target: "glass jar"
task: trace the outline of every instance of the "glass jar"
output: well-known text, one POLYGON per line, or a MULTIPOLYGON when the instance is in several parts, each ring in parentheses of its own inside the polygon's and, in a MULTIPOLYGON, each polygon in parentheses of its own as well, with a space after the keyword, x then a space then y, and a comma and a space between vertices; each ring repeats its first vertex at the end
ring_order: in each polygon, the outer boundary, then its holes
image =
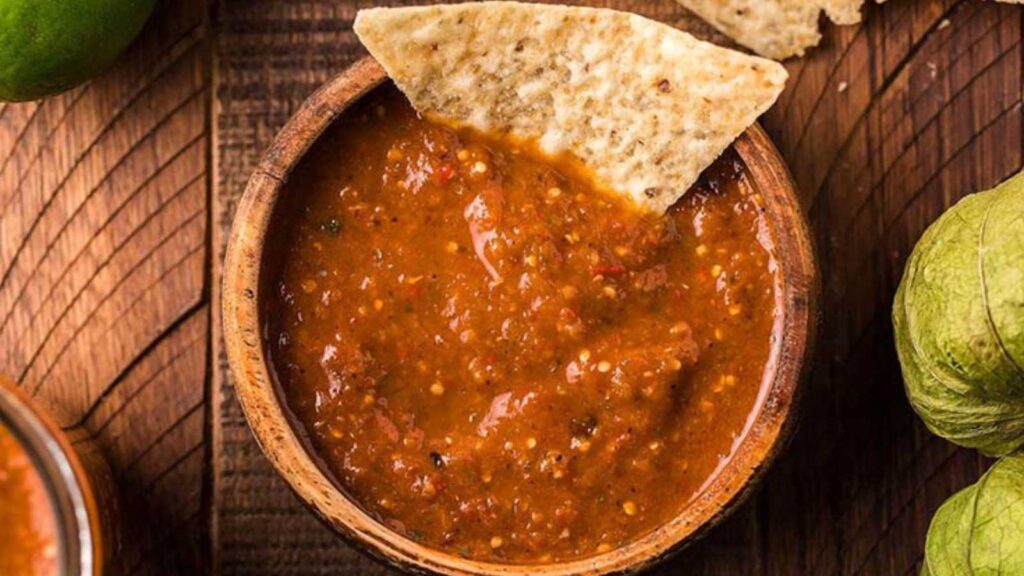
POLYGON ((62 576, 100 576, 107 561, 115 553, 119 539, 113 537, 117 517, 112 478, 109 467, 85 430, 80 427, 60 428, 52 407, 30 398, 7 378, 0 376, 0 424, 18 443, 29 459, 43 486, 53 515, 53 536, 56 546, 56 574, 62 576))

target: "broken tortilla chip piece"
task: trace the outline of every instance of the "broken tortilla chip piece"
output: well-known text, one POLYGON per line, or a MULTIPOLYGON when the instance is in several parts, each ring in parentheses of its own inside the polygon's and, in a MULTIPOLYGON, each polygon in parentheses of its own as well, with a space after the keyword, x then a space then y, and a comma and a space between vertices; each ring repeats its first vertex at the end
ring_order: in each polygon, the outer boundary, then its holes
POLYGON ((742 45, 764 56, 780 60, 795 56, 803 55, 806 49, 817 45, 821 38, 818 26, 822 9, 837 24, 854 24, 860 21, 863 0, 676 0, 681 4, 742 45))
POLYGON ((861 11, 864 0, 811 0, 824 10, 832 22, 838 25, 851 25, 861 22, 861 11))
POLYGON ((689 189, 704 169, 777 100, 788 75, 780 64, 705 43, 669 26, 614 10, 505 2, 479 3, 360 10, 355 22, 355 32, 419 112, 440 122, 537 142, 545 154, 572 154, 592 172, 597 186, 628 197, 645 210, 664 211, 689 189))
POLYGON ((740 44, 761 55, 780 60, 793 56, 803 55, 806 48, 817 45, 821 37, 818 26, 821 10, 819 6, 807 0, 676 0, 682 5, 740 44))

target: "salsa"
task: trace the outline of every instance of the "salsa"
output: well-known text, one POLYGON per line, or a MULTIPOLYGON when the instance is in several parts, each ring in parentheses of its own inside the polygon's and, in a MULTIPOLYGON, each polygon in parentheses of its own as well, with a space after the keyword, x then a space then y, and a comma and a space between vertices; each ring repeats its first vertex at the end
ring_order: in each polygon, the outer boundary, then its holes
POLYGON ((54 513, 44 484, 33 463, 16 438, 0 424, 0 574, 32 576, 48 576, 57 574, 57 543, 54 513))
POLYGON ((399 93, 384 89, 345 114, 320 139, 289 180, 277 219, 283 233, 266 282, 267 344, 286 402, 317 455, 347 493, 382 523, 424 544, 478 560, 524 563, 574 559, 607 551, 643 535, 679 513, 730 457, 757 406, 775 321, 776 270, 760 197, 735 153, 727 153, 668 215, 643 214, 619 198, 595 189, 586 173, 570 159, 545 157, 529 145, 437 125, 417 115, 399 93))

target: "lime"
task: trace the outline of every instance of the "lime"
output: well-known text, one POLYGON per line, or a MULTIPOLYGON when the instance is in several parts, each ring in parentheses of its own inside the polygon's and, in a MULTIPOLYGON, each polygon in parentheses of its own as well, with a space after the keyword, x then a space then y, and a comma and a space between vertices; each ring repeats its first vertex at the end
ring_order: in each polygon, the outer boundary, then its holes
POLYGON ((34 99, 64 91, 93 77, 105 70, 137 35, 154 8, 155 0, 0 0, 0 100, 21 101, 34 99))

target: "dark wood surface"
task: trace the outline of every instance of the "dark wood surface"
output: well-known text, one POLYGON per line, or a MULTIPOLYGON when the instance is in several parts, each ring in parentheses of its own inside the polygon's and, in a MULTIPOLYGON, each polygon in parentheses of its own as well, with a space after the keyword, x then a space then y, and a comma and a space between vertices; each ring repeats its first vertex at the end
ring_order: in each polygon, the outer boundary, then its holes
MULTIPOLYGON (((114 469, 132 524, 121 574, 381 574, 389 572, 346 547, 302 509, 261 456, 234 400, 220 341, 217 289, 226 233, 248 174, 275 133, 314 87, 364 54, 350 30, 355 11, 374 2, 348 0, 167 0, 127 55, 106 75, 81 89, 37 103, 0 106, 0 371, 13 375, 26 390, 60 403, 95 436, 114 469)), ((809 383, 801 427, 759 492, 725 524, 658 572, 666 574, 915 575, 930 514, 948 495, 976 478, 988 462, 929 435, 908 408, 893 351, 888 308, 905 259, 916 238, 941 211, 969 192, 991 186, 1021 168, 1024 131, 1022 105, 1022 8, 977 0, 892 0, 869 8, 864 26, 827 30, 822 47, 788 65, 792 75, 787 92, 763 121, 795 174, 815 235, 824 282, 822 327, 816 367, 809 383)), ((670 0, 612 0, 590 3, 628 9, 722 41, 670 0)))

